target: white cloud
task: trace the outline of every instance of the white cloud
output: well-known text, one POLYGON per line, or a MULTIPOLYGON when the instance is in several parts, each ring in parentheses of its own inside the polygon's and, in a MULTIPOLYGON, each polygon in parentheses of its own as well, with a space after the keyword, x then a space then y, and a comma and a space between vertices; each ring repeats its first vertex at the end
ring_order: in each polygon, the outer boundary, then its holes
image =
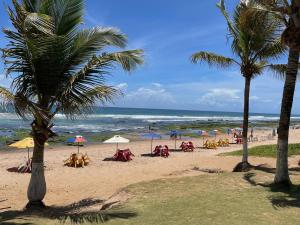
MULTIPOLYGON (((175 99, 172 93, 165 89, 163 85, 158 83, 157 83, 147 86, 143 86, 133 90, 128 91, 124 98, 118 101, 118 105, 136 107, 143 107, 147 108, 151 107, 158 108, 169 107, 175 103, 176 103, 175 99)), ((119 86, 125 86, 124 84, 120 84, 119 86)))
POLYGON ((226 106, 233 103, 239 103, 241 100, 240 93, 241 91, 237 89, 221 88, 216 88, 214 89, 210 89, 209 91, 196 101, 197 103, 202 104, 206 104, 212 106, 218 106, 216 107, 226 106))
POLYGON ((260 97, 256 96, 250 96, 250 100, 257 101, 255 100, 260 100, 260 97))
POLYGON ((134 91, 130 92, 127 96, 128 99, 135 101, 142 101, 150 103, 158 102, 163 103, 171 103, 169 102, 175 103, 174 96, 173 98, 172 94, 167 91, 159 84, 154 84, 150 87, 141 87, 134 91))
POLYGON ((153 86, 157 88, 161 88, 162 86, 162 84, 158 83, 152 83, 153 86))
POLYGON ((126 83, 121 83, 115 86, 122 91, 126 91, 128 87, 128 84, 126 83))

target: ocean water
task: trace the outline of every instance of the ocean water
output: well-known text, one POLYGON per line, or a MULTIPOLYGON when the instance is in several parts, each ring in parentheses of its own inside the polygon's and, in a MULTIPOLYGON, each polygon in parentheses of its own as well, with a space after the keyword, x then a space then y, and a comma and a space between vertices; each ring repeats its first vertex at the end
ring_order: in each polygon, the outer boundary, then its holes
MULTIPOLYGON (((106 107, 105 108, 97 109, 95 113, 73 120, 68 120, 62 115, 57 115, 54 121, 54 131, 59 132, 75 133, 78 132, 96 132, 111 131, 130 130, 147 129, 148 125, 156 124, 160 125, 165 124, 174 124, 190 122, 206 123, 211 121, 216 122, 242 122, 243 113, 225 112, 193 111, 179 110, 144 109, 120 108, 106 107)), ((30 128, 31 120, 25 121, 19 118, 13 113, 0 113, 0 125, 1 135, 7 134, 11 130, 22 128, 30 128)), ((280 115, 272 114, 262 114, 256 113, 254 114, 250 114, 250 121, 278 121, 280 115)), ((300 116, 294 116, 293 120, 300 120, 300 116)))

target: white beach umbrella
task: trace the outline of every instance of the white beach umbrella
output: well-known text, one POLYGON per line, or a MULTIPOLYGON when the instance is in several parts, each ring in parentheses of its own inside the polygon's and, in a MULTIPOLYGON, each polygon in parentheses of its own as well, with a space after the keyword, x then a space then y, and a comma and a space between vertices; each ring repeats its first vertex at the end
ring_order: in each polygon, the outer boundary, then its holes
POLYGON ((113 137, 103 142, 103 143, 108 144, 116 144, 117 146, 117 150, 118 148, 118 144, 123 143, 129 143, 130 141, 131 140, 122 137, 118 135, 117 135, 113 137))

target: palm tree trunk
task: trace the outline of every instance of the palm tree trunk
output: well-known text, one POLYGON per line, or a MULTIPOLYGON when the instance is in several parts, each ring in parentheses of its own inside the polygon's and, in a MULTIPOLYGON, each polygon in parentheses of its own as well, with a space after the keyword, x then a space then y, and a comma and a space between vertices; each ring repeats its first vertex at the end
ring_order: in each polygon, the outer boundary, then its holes
POLYGON ((251 77, 247 76, 246 78, 245 76, 245 82, 244 99, 244 103, 243 122, 243 155, 242 162, 244 163, 248 163, 248 134, 249 116, 249 105, 250 91, 251 77))
POLYGON ((290 185, 291 183, 289 176, 288 165, 288 147, 289 133, 290 119, 292 108, 295 89, 298 70, 299 58, 299 52, 292 49, 290 49, 289 54, 288 67, 287 69, 285 83, 283 93, 282 101, 280 118, 278 132, 277 160, 276 173, 274 182, 286 185, 290 185))
POLYGON ((43 202, 46 192, 46 183, 44 173, 44 147, 46 140, 47 139, 42 138, 42 139, 37 136, 41 134, 37 134, 33 129, 34 148, 33 152, 32 165, 32 170, 30 182, 28 187, 27 196, 29 201, 26 207, 26 208, 30 208, 34 207, 41 208, 45 206, 43 202))
POLYGON ((243 141, 243 153, 242 162, 236 165, 234 169, 233 168, 233 172, 245 172, 250 170, 251 166, 248 162, 248 134, 249 114, 249 102, 250 92, 251 76, 245 76, 245 80, 244 99, 244 103, 243 122, 243 133, 242 137, 243 141))

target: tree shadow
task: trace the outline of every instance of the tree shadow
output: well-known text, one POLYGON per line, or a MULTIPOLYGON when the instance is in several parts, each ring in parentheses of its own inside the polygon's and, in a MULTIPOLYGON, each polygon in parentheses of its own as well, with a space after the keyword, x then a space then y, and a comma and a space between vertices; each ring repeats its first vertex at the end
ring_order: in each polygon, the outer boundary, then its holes
POLYGON ((275 208, 282 208, 295 207, 300 208, 300 185, 298 185, 290 184, 289 186, 280 184, 268 183, 258 183, 255 179, 256 174, 252 172, 249 172, 244 174, 243 179, 253 186, 260 186, 265 188, 273 194, 269 197, 270 201, 275 208))
POLYGON ((1 225, 35 225, 33 223, 29 223, 25 222, 23 223, 9 222, 1 222, 1 225))
MULTIPOLYGON (((33 217, 43 218, 53 220, 58 220, 62 224, 69 222, 72 224, 80 224, 87 223, 100 224, 115 219, 129 219, 137 216, 137 213, 130 211, 125 211, 118 208, 106 210, 101 210, 91 211, 83 210, 89 208, 87 207, 98 206, 104 204, 104 200, 94 199, 84 199, 78 202, 63 206, 55 206, 47 207, 43 210, 39 210, 7 211, 0 213, 0 224, 7 225, 19 224, 24 225, 33 225, 33 223, 27 221, 33 217), (26 222, 21 223, 11 222, 14 220, 21 220, 26 222)), ((101 208, 107 208, 106 206, 101 208)))
POLYGON ((185 153, 180 149, 169 149, 170 152, 185 153))
POLYGON ((103 161, 112 162, 112 161, 115 162, 117 161, 112 157, 108 157, 104 159, 103 160, 103 161))
MULTIPOLYGON (((276 172, 276 168, 272 168, 267 166, 267 164, 261 164, 257 166, 253 166, 254 170, 256 170, 272 174, 275 174, 276 172)), ((294 168, 289 168, 289 171, 290 175, 299 175, 300 169, 300 167, 292 167, 294 168)))

